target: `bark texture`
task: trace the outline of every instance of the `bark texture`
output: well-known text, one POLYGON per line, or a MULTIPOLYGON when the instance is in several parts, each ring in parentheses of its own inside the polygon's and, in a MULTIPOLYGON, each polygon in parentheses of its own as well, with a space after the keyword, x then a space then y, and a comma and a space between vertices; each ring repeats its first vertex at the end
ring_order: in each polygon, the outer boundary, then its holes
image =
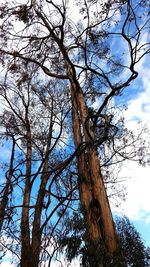
POLYGON ((31 252, 30 237, 29 215, 30 198, 31 190, 31 164, 32 152, 31 137, 31 133, 30 124, 28 118, 28 109, 26 109, 26 130, 27 142, 26 161, 26 171, 25 184, 24 195, 22 212, 21 221, 21 258, 20 267, 27 267, 32 266, 31 263, 32 256, 31 252))
MULTIPOLYGON (((103 179, 100 168, 100 165, 96 150, 92 144, 90 146, 90 141, 91 141, 87 132, 87 126, 90 135, 94 137, 94 134, 88 124, 85 128, 86 119, 88 116, 88 109, 87 109, 83 93, 75 76, 75 69, 74 71, 70 65, 68 67, 68 75, 70 82, 71 86, 72 102, 72 108, 73 130, 76 149, 83 142, 87 142, 87 147, 82 154, 77 156, 77 165, 79 177, 79 187, 80 199, 82 207, 84 208, 85 218, 87 225, 87 230, 89 235, 89 239, 91 244, 97 243, 101 238, 105 241, 108 253, 112 257, 116 249, 117 239, 113 220, 104 184, 103 179)), ((96 267, 104 266, 100 262, 96 267)))

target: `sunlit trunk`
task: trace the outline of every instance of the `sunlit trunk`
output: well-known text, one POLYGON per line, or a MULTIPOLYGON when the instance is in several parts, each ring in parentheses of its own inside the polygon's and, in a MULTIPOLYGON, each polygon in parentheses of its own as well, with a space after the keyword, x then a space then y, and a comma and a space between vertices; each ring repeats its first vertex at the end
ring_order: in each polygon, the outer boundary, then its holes
POLYGON ((36 203, 34 218, 33 224, 32 235, 32 267, 38 267, 39 262, 39 258, 41 249, 41 229, 41 216, 43 207, 43 203, 45 194, 45 189, 49 175, 48 175, 44 173, 48 171, 48 165, 47 163, 43 171, 43 175, 41 177, 41 183, 36 203))
MULTIPOLYGON (((101 172, 100 165, 96 150, 90 143, 90 139, 87 133, 85 126, 86 119, 88 115, 88 111, 85 102, 84 96, 78 82, 72 74, 71 70, 69 70, 68 73, 71 85, 72 103, 72 108, 73 128, 74 138, 76 149, 83 142, 87 142, 87 147, 82 154, 77 156, 77 165, 79 177, 79 189, 81 205, 84 211, 85 219, 87 226, 87 230, 89 237, 89 246, 95 246, 101 239, 104 240, 110 257, 112 257, 116 249, 117 239, 111 212, 101 172)), ((94 266, 97 267, 103 266, 101 262, 94 266)), ((92 136, 93 134, 89 127, 88 130, 92 136)), ((96 250, 99 248, 97 247, 90 248, 96 250)))
MULTIPOLYGON (((36 201, 34 217, 33 223, 32 236, 32 245, 31 243, 32 251, 32 267, 38 267, 41 248, 41 234, 42 236, 41 227, 41 217, 44 204, 45 190, 49 177, 48 169, 49 163, 48 165, 50 151, 51 143, 51 138, 53 123, 53 112, 51 112, 51 120, 49 129, 49 133, 47 142, 47 146, 45 156, 46 157, 44 162, 43 163, 43 169, 41 177, 41 182, 37 197, 37 201, 36 201)), ((53 111, 53 104, 51 108, 53 111)))
POLYGON ((26 162, 26 169, 25 186, 23 200, 21 222, 21 259, 20 266, 23 267, 28 267, 32 266, 31 263, 32 256, 31 252, 30 239, 30 235, 29 216, 29 207, 30 203, 31 187, 31 176, 30 178, 31 172, 31 159, 32 155, 31 138, 31 133, 30 126, 28 120, 27 121, 27 126, 26 124, 27 130, 27 143, 26 162))

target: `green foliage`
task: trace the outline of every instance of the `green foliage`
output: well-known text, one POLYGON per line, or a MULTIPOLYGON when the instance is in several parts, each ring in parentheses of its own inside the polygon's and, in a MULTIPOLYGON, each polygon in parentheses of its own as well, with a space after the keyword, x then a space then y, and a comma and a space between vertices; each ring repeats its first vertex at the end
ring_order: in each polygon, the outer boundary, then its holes
POLYGON ((123 259, 127 266, 138 267, 150 266, 148 264, 150 258, 150 254, 148 253, 148 249, 146 249, 142 240, 139 233, 137 231, 134 226, 129 220, 127 217, 122 217, 124 218, 117 218, 116 221, 116 227, 120 244, 121 251, 123 259))
POLYGON ((115 221, 118 238, 118 247, 116 252, 112 261, 107 253, 107 249, 106 248, 105 243, 102 239, 98 241, 92 242, 94 243, 89 242, 89 238, 86 229, 86 224, 81 213, 78 214, 74 213, 71 219, 66 221, 67 225, 67 229, 66 236, 63 236, 59 241, 62 250, 64 247, 67 259, 71 262, 74 257, 81 256, 81 266, 86 267, 96 267, 101 261, 105 267, 128 267, 126 266, 135 267, 144 267, 149 266, 150 256, 150 249, 146 248, 139 234, 132 223, 131 223, 127 217, 117 217, 115 221))
POLYGON ((90 267, 90 266, 94 267, 98 266, 99 263, 104 262, 105 262, 106 267, 109 262, 110 262, 109 255, 107 254, 107 250, 105 245, 105 241, 102 239, 91 242, 91 241, 88 234, 86 222, 85 221, 83 215, 84 212, 82 208, 81 208, 79 213, 74 213, 71 219, 67 218, 66 222, 67 228, 66 235, 59 239, 59 243, 62 250, 65 248, 65 251, 67 259, 71 262, 74 257, 80 256, 82 260, 81 259, 81 264, 80 266, 86 267, 90 267))

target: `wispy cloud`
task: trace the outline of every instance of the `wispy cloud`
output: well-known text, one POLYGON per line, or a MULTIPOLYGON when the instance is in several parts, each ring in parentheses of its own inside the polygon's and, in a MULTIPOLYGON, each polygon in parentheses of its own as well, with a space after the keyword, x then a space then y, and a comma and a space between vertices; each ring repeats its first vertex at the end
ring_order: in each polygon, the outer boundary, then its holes
MULTIPOLYGON (((150 166, 146 167, 140 166, 134 162, 128 162, 124 164, 120 174, 123 177, 127 177, 125 181, 125 185, 127 189, 127 194, 126 201, 119 207, 119 211, 127 215, 130 219, 139 220, 143 219, 143 223, 150 223, 150 209, 149 202, 150 200, 149 195, 150 181, 149 176, 150 170, 150 166)), ((137 81, 134 86, 135 98, 133 94, 131 99, 127 104, 128 108, 125 112, 126 126, 135 132, 136 132, 139 127, 138 122, 139 121, 149 129, 150 129, 150 83, 149 68, 148 64, 145 59, 136 67, 139 72, 139 77, 137 81)), ((149 137, 147 133, 146 141, 149 141, 149 137)))
POLYGON ((128 177, 125 181, 125 185, 127 189, 127 196, 126 201, 122 204, 121 211, 129 217, 129 218, 134 219, 141 219, 145 213, 150 213, 149 198, 150 178, 149 180, 150 167, 146 167, 138 166, 137 163, 129 162, 123 167, 122 172, 121 172, 123 176, 128 177))

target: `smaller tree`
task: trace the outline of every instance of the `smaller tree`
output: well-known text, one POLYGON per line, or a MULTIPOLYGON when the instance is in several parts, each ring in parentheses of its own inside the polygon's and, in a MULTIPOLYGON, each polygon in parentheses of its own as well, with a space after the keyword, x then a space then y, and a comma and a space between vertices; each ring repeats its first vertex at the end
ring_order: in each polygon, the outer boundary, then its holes
POLYGON ((134 226, 129 220, 128 218, 124 216, 125 217, 118 217, 116 220, 116 227, 118 235, 120 246, 121 252, 121 256, 125 265, 118 265, 121 266, 125 266, 140 267, 149 266, 150 255, 149 251, 150 252, 148 248, 146 248, 142 240, 140 235, 134 226))
POLYGON ((65 224, 67 224, 65 236, 62 236, 59 242, 62 249, 65 247, 66 257, 70 262, 76 257, 81 256, 81 266, 87 267, 96 266, 96 261, 101 260, 104 262, 104 266, 107 267, 113 266, 118 267, 148 267, 150 259, 150 249, 145 247, 140 235, 134 226, 127 217, 117 217, 115 221, 118 238, 118 245, 116 253, 113 260, 110 260, 109 256, 107 252, 106 245, 104 240, 99 240, 99 244, 95 244, 95 251, 90 251, 87 246, 88 239, 88 235, 86 229, 86 221, 85 223, 82 213, 76 214, 75 212, 71 220, 66 220, 65 224))

